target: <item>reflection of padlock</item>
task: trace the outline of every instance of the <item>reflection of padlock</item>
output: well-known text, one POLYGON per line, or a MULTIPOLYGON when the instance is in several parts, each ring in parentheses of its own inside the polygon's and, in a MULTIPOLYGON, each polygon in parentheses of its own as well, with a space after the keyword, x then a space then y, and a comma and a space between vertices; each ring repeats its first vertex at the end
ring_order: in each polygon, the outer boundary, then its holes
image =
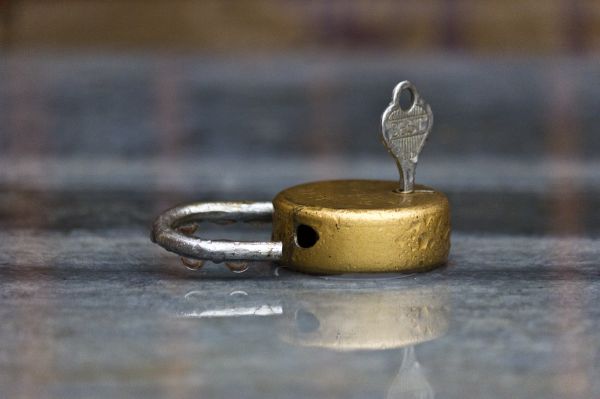
POLYGON ((267 317, 276 321, 267 328, 274 328, 280 340, 298 347, 321 348, 340 352, 340 356, 351 355, 354 351, 375 350, 395 351, 398 361, 396 376, 389 384, 383 387, 387 392, 386 398, 407 397, 434 398, 434 392, 416 358, 414 346, 440 337, 447 331, 449 314, 448 297, 444 286, 436 285, 420 288, 389 289, 393 288, 333 289, 326 287, 315 289, 296 289, 289 287, 278 292, 260 290, 259 293, 236 291, 219 297, 203 290, 189 292, 185 297, 185 302, 178 316, 186 318, 214 318, 267 317))
POLYGON ((353 291, 346 296, 343 292, 311 291, 295 294, 293 299, 284 306, 283 328, 280 335, 283 340, 298 345, 319 347, 343 351, 356 350, 381 350, 405 347, 432 340, 444 334, 448 327, 448 301, 444 291, 435 286, 426 289, 353 291))
POLYGON ((435 339, 447 332, 449 316, 448 296, 444 286, 436 285, 419 288, 389 289, 355 289, 345 290, 325 288, 315 289, 288 289, 284 291, 259 294, 243 291, 234 291, 219 298, 202 291, 191 291, 185 295, 185 307, 178 315, 185 318, 264 317, 274 317, 278 319, 277 334, 281 340, 298 346, 319 347, 342 351, 395 349, 414 345, 435 339))
POLYGON ((397 162, 401 175, 401 185, 389 181, 346 180, 309 183, 290 188, 277 195, 272 203, 251 203, 237 202, 197 203, 174 208, 161 215, 154 224, 152 239, 168 250, 192 259, 222 261, 277 260, 298 271, 326 274, 367 272, 391 272, 427 270, 446 262, 450 246, 450 228, 449 203, 443 194, 424 186, 414 186, 414 174, 418 157, 433 123, 432 111, 409 82, 401 82, 394 91, 393 101, 383 114, 382 125, 384 141, 397 162), (221 240, 203 240, 186 233, 186 226, 201 221, 273 221, 273 242, 236 242, 221 240), (412 100, 406 110, 400 106, 400 94, 405 90, 410 93, 412 100))

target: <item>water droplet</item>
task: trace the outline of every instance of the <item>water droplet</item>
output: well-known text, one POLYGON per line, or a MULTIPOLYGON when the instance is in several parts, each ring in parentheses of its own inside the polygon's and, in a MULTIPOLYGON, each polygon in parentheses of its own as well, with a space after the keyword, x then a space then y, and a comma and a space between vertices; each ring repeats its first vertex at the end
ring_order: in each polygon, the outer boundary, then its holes
POLYGON ((229 269, 230 270, 235 273, 242 273, 248 270, 248 263, 246 262, 227 262, 226 265, 229 269))
POLYGON ((184 297, 186 300, 192 298, 197 295, 200 296, 205 293, 203 291, 195 290, 194 290, 185 294, 184 297))
POLYGON ((204 266, 205 261, 189 258, 181 257, 182 262, 188 269, 193 270, 198 270, 204 266))

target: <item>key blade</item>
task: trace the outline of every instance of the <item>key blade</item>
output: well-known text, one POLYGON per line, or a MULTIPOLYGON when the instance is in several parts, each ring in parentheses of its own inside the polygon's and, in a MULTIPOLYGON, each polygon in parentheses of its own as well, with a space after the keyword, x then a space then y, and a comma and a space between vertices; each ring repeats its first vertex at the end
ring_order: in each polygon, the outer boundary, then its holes
POLYGON ((433 114, 430 107, 422 98, 414 86, 408 81, 404 81, 395 86, 393 93, 392 101, 382 115, 382 130, 384 142, 389 151, 396 160, 398 166, 402 176, 402 192, 413 192, 415 170, 419 155, 433 126, 433 114), (407 109, 403 109, 400 103, 400 96, 405 89, 409 91, 412 100, 410 105, 407 109))

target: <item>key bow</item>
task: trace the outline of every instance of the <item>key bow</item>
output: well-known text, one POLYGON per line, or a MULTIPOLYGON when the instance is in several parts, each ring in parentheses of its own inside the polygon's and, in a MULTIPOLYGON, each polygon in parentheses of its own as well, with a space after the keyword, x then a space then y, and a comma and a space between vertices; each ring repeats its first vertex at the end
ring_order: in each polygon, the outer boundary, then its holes
POLYGON ((384 142, 389 151, 395 159, 401 176, 401 191, 405 193, 414 192, 415 173, 418 157, 424 145, 433 125, 433 114, 430 107, 422 98, 412 83, 404 81, 396 85, 393 91, 392 101, 382 115, 382 131, 384 142), (404 90, 409 91, 411 98, 410 105, 405 109, 401 106, 400 97, 404 90))

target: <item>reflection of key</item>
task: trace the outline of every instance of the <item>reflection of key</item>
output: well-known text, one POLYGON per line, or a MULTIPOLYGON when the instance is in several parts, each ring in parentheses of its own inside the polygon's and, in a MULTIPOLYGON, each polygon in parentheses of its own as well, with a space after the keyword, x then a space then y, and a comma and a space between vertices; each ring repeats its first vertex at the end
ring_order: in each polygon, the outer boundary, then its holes
POLYGON ((407 193, 413 192, 414 188, 415 171, 419 155, 431 130, 433 123, 433 115, 430 107, 420 96, 414 86, 408 81, 402 81, 394 88, 392 101, 382 115, 382 131, 385 145, 396 160, 402 178, 401 191, 407 193), (410 105, 403 107, 400 102, 400 97, 403 91, 409 91, 411 99, 410 105))

